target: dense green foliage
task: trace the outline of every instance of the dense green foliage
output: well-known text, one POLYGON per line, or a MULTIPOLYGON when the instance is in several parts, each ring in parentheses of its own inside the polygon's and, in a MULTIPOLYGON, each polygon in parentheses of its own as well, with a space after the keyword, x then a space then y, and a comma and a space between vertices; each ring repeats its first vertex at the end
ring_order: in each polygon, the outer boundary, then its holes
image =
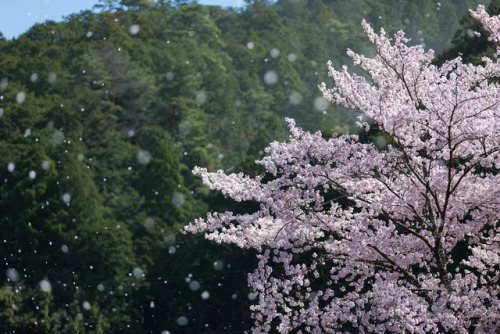
MULTIPOLYGON (((210 194, 190 172, 195 165, 249 172, 258 168, 251 164, 271 141, 285 139, 284 116, 294 117, 301 127, 335 133, 354 131, 355 115, 328 105, 315 86, 326 79, 326 62, 331 59, 336 67, 349 63, 344 51, 349 48, 369 53, 359 24, 363 16, 377 28, 404 29, 414 41, 441 51, 459 25, 458 18, 478 2, 469 0, 414 1, 368 0, 283 0, 273 3, 262 0, 249 1, 243 10, 205 6, 182 1, 104 0, 98 9, 68 16, 63 22, 38 24, 12 42, 0 37, 0 222, 2 226, 1 271, 6 273, 0 287, 0 332, 60 333, 107 332, 156 333, 166 329, 176 333, 241 332, 251 326, 245 272, 254 266, 253 254, 233 248, 215 245, 195 236, 180 236, 178 228, 208 211, 239 210, 221 196, 210 194)), ((467 46, 471 56, 485 52, 484 41, 467 46)), ((454 44, 469 43, 466 33, 456 33, 454 44)), ((459 51, 447 50, 449 57, 459 51)))

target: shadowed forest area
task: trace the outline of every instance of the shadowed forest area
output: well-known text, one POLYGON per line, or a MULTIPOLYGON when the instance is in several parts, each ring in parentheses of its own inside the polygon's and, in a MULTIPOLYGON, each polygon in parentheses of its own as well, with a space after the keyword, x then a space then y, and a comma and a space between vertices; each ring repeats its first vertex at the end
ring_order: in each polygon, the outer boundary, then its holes
MULTIPOLYGON (((62 22, 38 23, 16 39, 7 40, 0 35, 0 207, 1 239, 0 332, 15 333, 241 333, 252 326, 250 307, 256 298, 247 287, 246 274, 256 266, 255 252, 204 240, 202 235, 182 235, 178 230, 198 217, 214 211, 251 212, 253 203, 236 203, 210 191, 191 171, 196 166, 254 175, 262 170, 253 162, 261 157, 270 142, 288 138, 284 117, 293 117, 304 130, 321 130, 325 136, 357 132, 356 115, 327 103, 317 86, 328 79, 326 62, 331 60, 335 68, 351 64, 346 49, 373 55, 359 22, 364 18, 378 31, 382 26, 391 34, 402 28, 414 42, 435 50, 440 62, 460 54, 471 63, 494 50, 485 37, 475 37, 472 31, 481 30, 466 12, 481 2, 469 0, 414 1, 392 0, 312 0, 248 1, 243 9, 223 8, 184 1, 106 0, 93 10, 70 15, 62 22)), ((490 14, 500 14, 500 1, 491 1, 490 14)), ((377 131, 372 131, 364 140, 374 140, 377 131)))

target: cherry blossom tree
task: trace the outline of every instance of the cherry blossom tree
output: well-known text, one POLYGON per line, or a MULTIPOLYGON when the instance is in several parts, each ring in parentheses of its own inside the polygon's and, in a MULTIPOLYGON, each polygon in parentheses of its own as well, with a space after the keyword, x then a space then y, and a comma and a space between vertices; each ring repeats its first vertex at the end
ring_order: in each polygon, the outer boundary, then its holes
MULTIPOLYGON (((259 301, 252 307, 255 323, 252 333, 288 332, 335 333, 500 333, 500 152, 500 85, 492 79, 500 75, 500 62, 484 57, 482 65, 464 64, 460 57, 438 66, 432 64, 433 50, 425 51, 421 45, 408 46, 408 40, 401 30, 390 40, 382 29, 379 35, 364 21, 362 25, 377 54, 371 58, 348 51, 354 62, 367 76, 351 75, 345 66, 340 72, 328 66, 335 87, 319 86, 326 99, 363 114, 359 125, 367 130, 376 124, 390 144, 381 148, 372 144, 360 143, 356 135, 345 135, 325 140, 320 132, 313 134, 302 130, 289 118, 290 139, 283 143, 273 142, 260 162, 268 172, 255 178, 239 174, 212 173, 197 167, 194 172, 202 177, 204 183, 237 201, 251 201, 259 204, 258 211, 241 214, 231 212, 213 213, 185 227, 184 232, 205 232, 206 238, 257 250, 259 262, 257 269, 248 276, 248 281, 259 301)), ((494 41, 500 41, 500 17, 489 17, 482 5, 472 15, 482 23, 494 41)))

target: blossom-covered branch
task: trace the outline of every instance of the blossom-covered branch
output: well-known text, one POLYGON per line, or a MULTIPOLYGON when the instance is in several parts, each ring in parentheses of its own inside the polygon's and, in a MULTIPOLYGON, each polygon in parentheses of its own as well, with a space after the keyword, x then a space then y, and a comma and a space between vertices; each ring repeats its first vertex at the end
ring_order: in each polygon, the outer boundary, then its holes
MULTIPOLYGON (((206 232, 206 238, 256 249, 259 253, 259 266, 249 277, 249 283, 260 300, 253 308, 255 319, 254 333, 302 331, 316 333, 360 332, 435 333, 439 332, 492 333, 500 330, 500 291, 498 279, 500 275, 500 173, 500 86, 491 79, 500 75, 500 63, 483 57, 483 65, 464 64, 460 57, 438 66, 432 65, 433 51, 425 52, 422 46, 409 46, 403 32, 398 32, 391 41, 382 30, 378 35, 364 20, 362 25, 377 54, 371 58, 348 51, 353 60, 371 79, 349 73, 346 67, 337 72, 329 63, 329 73, 335 87, 319 86, 328 101, 358 111, 370 119, 391 141, 383 151, 371 144, 359 143, 357 135, 341 136, 327 140, 318 132, 313 134, 299 129, 293 120, 287 119, 291 135, 287 142, 271 144, 261 162, 269 177, 260 176, 254 179, 240 174, 210 173, 201 167, 195 170, 207 185, 238 201, 253 201, 259 203, 259 210, 241 216, 228 212, 211 214, 184 228, 188 232, 206 232)), ((499 17, 490 17, 481 5, 473 14, 498 41, 500 22, 499 17)))

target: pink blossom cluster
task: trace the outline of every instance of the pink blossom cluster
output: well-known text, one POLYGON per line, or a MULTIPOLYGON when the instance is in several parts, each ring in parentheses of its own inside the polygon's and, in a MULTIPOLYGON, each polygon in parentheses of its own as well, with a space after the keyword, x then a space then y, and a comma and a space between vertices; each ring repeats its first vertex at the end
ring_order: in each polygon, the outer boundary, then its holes
MULTIPOLYGON (((287 119, 291 135, 287 142, 271 144, 262 160, 257 162, 265 167, 267 174, 253 178, 240 174, 211 173, 203 168, 194 169, 207 185, 238 201, 259 202, 259 210, 245 214, 213 213, 185 227, 184 232, 204 232, 208 239, 258 250, 259 265, 247 278, 259 302, 252 307, 255 323, 252 333, 349 333, 500 333, 500 132, 500 86, 492 78, 498 77, 500 69, 499 61, 483 58, 483 65, 464 64, 460 57, 438 66, 432 65, 433 51, 425 52, 422 46, 408 46, 404 33, 399 31, 391 41, 382 30, 378 35, 364 20, 362 25, 377 54, 373 58, 347 51, 354 62, 367 76, 351 75, 345 67, 339 72, 329 65, 329 76, 333 79, 334 87, 320 86, 325 99, 361 113, 368 121, 359 125, 367 129, 375 123, 390 144, 382 149, 372 144, 362 144, 354 134, 324 140, 320 132, 312 134, 296 127, 293 120, 287 119)), ((490 17, 480 5, 472 15, 482 23, 495 41, 499 40, 500 18, 490 17)))
POLYGON ((484 5, 479 5, 475 11, 470 11, 471 15, 483 25, 486 30, 490 35, 489 40, 496 42, 500 42, 500 22, 498 16, 490 17, 486 11, 484 5))

